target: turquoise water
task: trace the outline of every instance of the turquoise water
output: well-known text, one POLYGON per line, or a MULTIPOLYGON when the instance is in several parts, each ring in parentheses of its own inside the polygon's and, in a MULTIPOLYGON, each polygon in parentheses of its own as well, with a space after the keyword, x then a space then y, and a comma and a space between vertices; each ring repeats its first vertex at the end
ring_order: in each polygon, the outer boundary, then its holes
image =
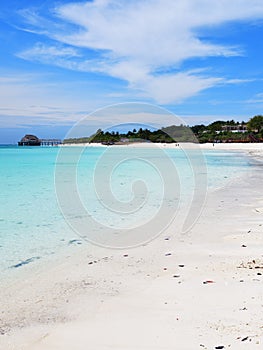
MULTIPOLYGON (((153 149, 135 149, 131 151, 124 148, 114 148, 107 154, 105 148, 99 147, 86 148, 78 160, 79 152, 75 147, 69 148, 65 157, 56 161, 60 148, 53 147, 21 148, 0 146, 0 250, 1 256, 0 271, 8 271, 17 268, 22 268, 26 264, 37 260, 44 259, 71 245, 81 243, 82 239, 68 224, 59 207, 56 194, 56 186, 62 183, 62 198, 59 198, 60 205, 72 200, 70 193, 71 179, 67 174, 75 173, 78 193, 81 202, 88 212, 103 229, 103 225, 120 229, 135 226, 156 216, 161 205, 160 198, 167 202, 168 206, 176 208, 181 203, 187 203, 196 184, 193 178, 193 173, 207 174, 207 181, 209 190, 221 187, 228 181, 235 178, 250 169, 249 159, 237 153, 211 150, 203 152, 206 166, 199 167, 191 161, 195 157, 194 150, 189 163, 189 155, 178 149, 171 149, 165 150, 165 156, 153 149), (169 184, 170 188, 166 192, 164 181, 169 165, 164 159, 166 157, 174 164, 177 173, 169 184), (57 172, 57 184, 54 180, 54 176, 58 162, 63 165, 61 172, 57 172), (135 181, 140 181, 147 186, 138 187, 138 192, 132 187, 135 181)), ((78 208, 73 201, 72 216, 78 217, 78 208)))

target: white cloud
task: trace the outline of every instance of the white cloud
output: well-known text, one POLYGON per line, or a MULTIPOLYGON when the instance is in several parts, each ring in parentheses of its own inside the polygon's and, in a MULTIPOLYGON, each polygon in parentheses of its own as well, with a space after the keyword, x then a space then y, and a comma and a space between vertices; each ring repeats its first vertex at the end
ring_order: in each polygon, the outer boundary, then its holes
POLYGON ((245 101, 245 103, 252 104, 262 104, 263 102, 263 93, 259 93, 257 94, 252 98, 245 101))
POLYGON ((190 58, 221 56, 227 57, 241 54, 241 50, 238 46, 231 47, 203 39, 203 34, 213 34, 213 28, 231 21, 241 21, 258 19, 263 17, 263 0, 250 0, 248 5, 247 0, 220 0, 216 1, 206 0, 186 0, 182 1, 166 0, 136 0, 132 1, 120 0, 96 0, 89 2, 71 3, 59 6, 53 11, 54 21, 41 18, 38 14, 25 10, 23 14, 31 26, 45 33, 50 37, 65 45, 70 45, 70 48, 63 47, 60 53, 54 46, 48 47, 38 46, 19 54, 23 58, 42 61, 46 63, 52 63, 62 67, 76 70, 99 72, 127 81, 129 86, 154 99, 159 103, 166 103, 177 102, 194 95, 221 82, 218 78, 205 75, 195 74, 188 72, 178 72, 181 63, 190 58), (177 69, 176 73, 161 75, 156 73, 165 69, 177 69), (82 49, 82 55, 86 52, 87 56, 80 60, 79 51, 73 50, 72 46, 82 49))
POLYGON ((77 81, 73 82, 52 82, 52 76, 48 77, 49 82, 46 81, 46 75, 34 75, 14 74, 0 77, 0 94, 1 98, 0 117, 0 124, 1 128, 6 127, 18 127, 22 124, 47 125, 63 125, 68 125, 77 121, 86 114, 94 110, 98 104, 95 96, 93 96, 91 90, 89 93, 90 86, 77 81), (82 83, 84 92, 81 96, 78 89, 82 83), (87 98, 86 94, 91 97, 87 98))
POLYGON ((165 75, 154 77, 150 77, 146 80, 142 82, 142 89, 145 89, 147 93, 162 104, 167 104, 172 101, 176 102, 180 102, 186 98, 197 94, 201 91, 215 85, 223 80, 219 78, 207 78, 200 76, 194 75, 188 72, 184 73, 180 73, 172 75, 165 75))
POLYGON ((21 57, 26 58, 30 58, 30 59, 34 58, 43 57, 50 57, 54 58, 59 57, 79 57, 81 56, 75 48, 59 46, 51 46, 45 45, 41 43, 37 43, 34 48, 32 48, 28 50, 23 51, 23 53, 21 53, 21 57))
POLYGON ((86 60, 79 51, 74 48, 63 45, 54 45, 50 46, 46 44, 41 43, 37 43, 34 47, 17 53, 16 56, 23 59, 31 61, 44 63, 72 70, 87 72, 94 71, 103 71, 103 69, 99 66, 99 62, 92 60, 86 60))

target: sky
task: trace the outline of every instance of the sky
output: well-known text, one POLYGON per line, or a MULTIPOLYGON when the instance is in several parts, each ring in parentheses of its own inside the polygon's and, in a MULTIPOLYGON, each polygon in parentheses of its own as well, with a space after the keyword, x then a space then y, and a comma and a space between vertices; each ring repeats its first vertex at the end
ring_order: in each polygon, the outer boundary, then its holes
POLYGON ((257 114, 263 114, 263 0, 257 0, 148 0, 95 0, 91 1, 39 0, 8 0, 0 3, 0 144, 15 143, 26 133, 32 133, 42 138, 64 138, 79 121, 86 117, 86 132, 90 134, 96 129, 123 123, 137 123, 161 126, 173 124, 172 113, 176 115, 174 124, 180 121, 188 125, 207 123, 217 120, 234 119, 238 121, 247 120, 257 114), (109 109, 112 113, 106 112, 107 106, 118 105, 109 109))

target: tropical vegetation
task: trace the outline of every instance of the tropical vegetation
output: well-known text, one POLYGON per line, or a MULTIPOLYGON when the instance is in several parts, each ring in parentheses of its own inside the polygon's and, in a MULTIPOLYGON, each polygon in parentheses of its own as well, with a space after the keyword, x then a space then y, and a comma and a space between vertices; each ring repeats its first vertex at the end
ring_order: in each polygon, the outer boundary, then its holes
POLYGON ((173 125, 156 130, 152 130, 140 128, 138 130, 134 129, 125 133, 122 133, 118 131, 104 131, 100 129, 92 136, 88 137, 66 139, 62 142, 69 144, 76 143, 93 143, 114 144, 136 142, 172 143, 185 142, 198 142, 202 143, 211 142, 215 143, 220 142, 263 142, 263 115, 256 115, 247 122, 237 122, 233 120, 225 121, 218 120, 213 122, 208 125, 200 124, 193 126, 189 126, 181 125, 177 126, 173 125))

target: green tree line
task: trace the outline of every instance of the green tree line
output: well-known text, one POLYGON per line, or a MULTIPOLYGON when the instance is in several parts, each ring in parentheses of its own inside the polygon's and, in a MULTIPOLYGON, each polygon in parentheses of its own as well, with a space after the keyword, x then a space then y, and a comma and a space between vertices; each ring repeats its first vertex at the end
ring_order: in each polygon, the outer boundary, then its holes
POLYGON ((117 131, 104 131, 100 129, 93 135, 89 137, 73 138, 64 140, 63 143, 69 144, 86 143, 95 143, 112 144, 130 142, 142 142, 165 143, 194 142, 198 142, 202 143, 209 142, 263 142, 263 115, 256 115, 247 122, 235 122, 234 120, 224 121, 214 121, 208 125, 200 124, 191 127, 183 125, 176 126, 174 125, 155 130, 144 129, 140 128, 138 130, 134 129, 125 133, 121 133, 117 131))

